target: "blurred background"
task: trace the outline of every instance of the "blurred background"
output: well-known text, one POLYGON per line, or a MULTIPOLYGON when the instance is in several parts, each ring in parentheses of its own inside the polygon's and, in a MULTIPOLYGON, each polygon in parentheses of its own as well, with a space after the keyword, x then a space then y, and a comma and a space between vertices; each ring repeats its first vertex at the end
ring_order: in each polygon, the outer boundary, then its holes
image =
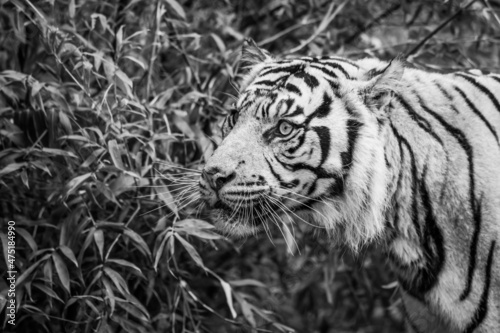
POLYGON ((7 221, 14 220, 16 229, 17 309, 16 332, 319 332, 401 332, 403 328, 397 283, 377 245, 365 248, 357 258, 298 223, 295 229, 296 249, 289 251, 281 234, 234 242, 217 235, 196 195, 196 179, 205 157, 213 151, 213 142, 220 140, 218 125, 235 97, 241 76, 238 60, 243 39, 249 37, 278 57, 290 55, 339 55, 355 59, 372 56, 388 60, 399 55, 421 69, 446 72, 474 68, 500 73, 500 0, 467 1, 265 0, 248 1, 186 0, 0 0, 0 239, 3 248, 0 261, 0 328, 10 329, 3 318, 6 310, 7 221))

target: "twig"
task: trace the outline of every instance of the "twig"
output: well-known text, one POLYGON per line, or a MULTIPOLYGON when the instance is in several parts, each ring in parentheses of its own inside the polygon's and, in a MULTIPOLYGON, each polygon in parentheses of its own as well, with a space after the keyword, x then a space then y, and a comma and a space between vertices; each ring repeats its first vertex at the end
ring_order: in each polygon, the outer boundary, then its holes
POLYGON ((147 74, 146 89, 146 96, 149 97, 150 95, 152 77, 153 73, 153 69, 154 63, 156 59, 157 53, 158 38, 160 30, 160 24, 159 19, 164 13, 160 5, 159 0, 156 5, 155 12, 154 25, 155 25, 151 52, 149 62, 149 66, 147 74))
POLYGON ((314 39, 326 29, 331 22, 343 8, 346 4, 347 4, 348 0, 345 0, 344 2, 339 5, 333 14, 331 14, 332 11, 335 4, 335 2, 332 2, 327 12, 327 13, 319 26, 313 35, 312 35, 305 41, 298 46, 290 50, 289 53, 294 53, 298 51, 314 40, 314 39))
MULTIPOLYGON (((444 44, 448 45, 468 43, 475 43, 483 41, 487 41, 496 44, 500 44, 500 37, 497 43, 495 38, 481 37, 475 37, 471 38, 467 37, 465 38, 461 38, 450 41, 438 40, 428 43, 428 45, 444 44)), ((366 53, 382 51, 393 49, 397 47, 405 47, 414 43, 412 42, 405 42, 401 43, 397 43, 385 46, 368 48, 364 49, 360 51, 355 51, 345 52, 344 55, 348 57, 362 55, 366 53)))
POLYGON ((320 21, 319 17, 318 19, 314 19, 308 22, 303 23, 299 23, 292 26, 262 41, 257 43, 259 47, 263 47, 261 46, 268 44, 281 37, 291 32, 292 31, 320 21))
POLYGON ((478 0, 472 0, 465 6, 460 9, 454 14, 438 26, 421 41, 414 47, 411 50, 405 54, 404 58, 407 58, 413 54, 417 51, 424 45, 436 34, 441 30, 449 23, 461 14, 462 14, 462 12, 468 8, 478 0))
POLYGON ((371 29, 373 26, 377 25, 383 20, 401 7, 401 2, 399 2, 394 4, 361 28, 357 31, 351 36, 347 38, 344 42, 344 44, 349 44, 353 42, 354 40, 358 39, 360 35, 371 29))
POLYGON ((494 9, 492 7, 489 1, 490 0, 483 0, 483 1, 485 4, 489 9, 499 25, 500 27, 500 18, 496 13, 494 9))

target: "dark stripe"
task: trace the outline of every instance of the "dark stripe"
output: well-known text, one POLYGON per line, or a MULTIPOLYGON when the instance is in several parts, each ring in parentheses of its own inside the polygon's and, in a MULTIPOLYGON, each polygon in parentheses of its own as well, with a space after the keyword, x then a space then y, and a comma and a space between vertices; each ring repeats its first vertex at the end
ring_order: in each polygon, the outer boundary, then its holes
POLYGON ((343 168, 347 174, 352 165, 353 156, 359 130, 363 124, 354 119, 348 119, 346 123, 347 133, 347 150, 340 153, 341 157, 343 168))
MULTIPOLYGON (((449 156, 448 152, 445 148, 442 140, 433 129, 433 126, 429 123, 427 119, 426 119, 420 115, 410 106, 408 102, 398 95, 396 98, 408 112, 410 116, 418 125, 421 128, 427 133, 433 137, 441 146, 446 159, 446 166, 444 179, 442 189, 442 193, 444 194, 445 185, 448 178, 449 172, 449 156)), ((413 93, 419 98, 417 94, 414 91, 413 93)), ((454 103, 451 100, 450 103, 454 103)))
POLYGON ((307 123, 309 123, 311 118, 324 118, 330 114, 331 108, 332 100, 329 95, 325 92, 323 96, 323 100, 321 104, 311 115, 306 118, 308 118, 307 123))
POLYGON ((334 61, 341 62, 348 64, 356 68, 359 68, 359 66, 355 63, 347 59, 334 57, 328 56, 324 56, 320 58, 320 61, 322 63, 326 62, 328 60, 334 61), (321 61, 322 60, 327 60, 325 61, 321 61))
POLYGON ((326 79, 333 91, 338 93, 336 94, 338 94, 339 87, 339 83, 338 82, 327 79, 326 79))
MULTIPOLYGON (((468 165, 469 177, 469 204, 474 217, 475 225, 474 235, 479 232, 481 222, 475 213, 476 211, 475 189, 474 166, 473 149, 463 132, 449 124, 438 114, 430 109, 423 103, 421 98, 419 96, 420 103, 423 109, 434 117, 444 128, 451 135, 457 140, 467 156, 469 167, 468 165)), ((471 287, 472 279, 476 265, 477 241, 473 239, 470 246, 470 255, 467 280, 465 288, 460 297, 462 301, 469 295, 471 287)))
MULTIPOLYGON (((266 98, 266 99, 268 102, 264 110, 263 117, 266 118, 271 118, 271 107, 277 102, 278 94, 274 93, 270 93, 266 98)), ((276 109, 277 107, 273 108, 276 109)))
POLYGON ((494 105, 499 113, 500 111, 500 104, 491 91, 483 85, 481 84, 474 78, 462 73, 457 73, 456 75, 461 77, 468 81, 469 82, 486 95, 487 95, 490 100, 494 105))
POLYGON ((334 197, 343 194, 345 186, 345 182, 343 177, 341 176, 335 175, 333 178, 335 181, 329 188, 327 193, 329 197, 334 197))
POLYGON ((288 154, 292 154, 296 152, 303 144, 305 139, 306 134, 305 132, 305 130, 299 138, 299 141, 297 145, 286 150, 286 151, 288 154))
POLYGON ((500 77, 493 76, 489 75, 491 76, 487 76, 489 77, 496 81, 496 82, 500 83, 500 77))
POLYGON ((268 102, 264 109, 263 110, 263 117, 265 118, 269 118, 269 111, 271 106, 274 102, 274 100, 270 100, 272 101, 268 101, 268 102))
MULTIPOLYGON (((396 139, 397 143, 398 143, 400 158, 400 162, 399 164, 400 168, 398 173, 397 188, 397 189, 401 189, 401 185, 403 172, 404 154, 404 151, 400 141, 396 139)), ((395 223, 395 228, 398 229, 399 225, 399 209, 400 207, 399 200, 395 200, 395 218, 394 225, 395 223)))
POLYGON ((292 117, 300 115, 304 115, 304 109, 302 107, 298 106, 297 106, 295 110, 291 113, 283 115, 283 117, 292 117))
POLYGON ((439 142, 441 146, 443 146, 443 142, 441 138, 434 132, 430 123, 426 119, 421 116, 412 108, 408 102, 399 95, 397 95, 396 98, 405 109, 413 120, 417 123, 420 128, 421 128, 430 135, 438 142, 439 142))
POLYGON ((327 75, 334 79, 338 79, 338 77, 336 73, 326 68, 319 65, 313 64, 311 64, 310 67, 313 68, 317 69, 327 75))
POLYGON ((324 126, 319 126, 317 127, 312 127, 312 129, 316 132, 318 136, 320 141, 321 153, 321 159, 319 165, 319 167, 321 167, 327 158, 329 154, 330 148, 330 132, 328 127, 324 126))
POLYGON ((417 190, 418 174, 415 157, 414 153, 409 143, 405 138, 401 136, 391 121, 390 125, 393 133, 396 139, 400 145, 404 144, 410 156, 411 173, 412 177, 411 191, 412 195, 412 221, 416 232, 420 241, 422 237, 422 233, 421 228, 419 224, 418 217, 418 211, 417 190))
POLYGON ((453 97, 441 86, 438 82, 434 82, 435 84, 443 95, 445 96, 450 103, 453 103, 453 97))
POLYGON ((347 79, 352 79, 345 69, 340 65, 335 63, 323 63, 324 65, 329 67, 335 69, 339 70, 347 79))
POLYGON ((267 130, 262 134, 263 140, 266 145, 270 143, 274 136, 276 129, 277 128, 273 127, 267 130))
POLYGON ((433 288, 437 282, 445 260, 444 247, 444 241, 443 236, 437 225, 426 183, 427 165, 425 165, 422 174, 422 178, 420 182, 420 189, 422 204, 425 211, 425 222, 423 244, 426 259, 425 268, 421 269, 419 273, 418 283, 415 287, 418 294, 423 295, 433 288), (432 242, 435 249, 434 252, 431 244, 432 242))
POLYGON ((307 151, 304 151, 303 153, 297 156, 289 155, 285 153, 283 153, 280 155, 286 158, 291 160, 292 159, 297 159, 307 154, 307 151))
POLYGON ((267 69, 263 69, 258 75, 258 76, 262 77, 269 74, 278 73, 282 72, 292 74, 299 71, 303 70, 304 66, 304 64, 295 64, 297 65, 292 65, 276 67, 275 65, 267 69))
POLYGON ((317 178, 311 185, 308 190, 307 195, 309 198, 316 189, 317 187, 317 178))
POLYGON ((327 79, 326 79, 330 86, 331 90, 335 96, 336 97, 339 99, 341 99, 341 96, 339 92, 339 84, 337 82, 327 79))
POLYGON ((300 96, 302 95, 302 94, 299 88, 295 85, 291 83, 287 83, 284 88, 290 92, 295 93, 300 96))
POLYGON ((265 156, 264 158, 265 160, 268 165, 270 170, 273 175, 279 182, 280 186, 284 187, 285 188, 292 188, 297 185, 295 185, 297 180, 293 180, 292 182, 284 182, 282 178, 280 177, 278 173, 276 173, 268 159, 265 156))
POLYGON ((305 84, 311 89, 313 89, 319 86, 319 82, 315 77, 304 71, 303 71, 293 74, 294 76, 295 77, 303 79, 305 84))
POLYGON ((465 333, 472 333, 483 321, 486 317, 488 312, 488 301, 490 290, 490 286, 492 274, 491 272, 493 263, 493 257, 496 244, 495 239, 491 244, 488 255, 486 267, 485 272, 485 285, 482 292, 480 302, 474 314, 472 321, 468 326, 465 331, 465 333))
POLYGON ((286 106, 286 108, 284 112, 282 112, 286 114, 287 111, 290 110, 290 109, 294 102, 294 99, 289 99, 283 100, 283 99, 279 101, 276 107, 277 113, 274 117, 277 118, 281 116, 282 114, 281 110, 282 110, 284 103, 286 106))
POLYGON ((329 172, 320 166, 316 167, 306 164, 302 162, 293 164, 283 162, 278 159, 275 160, 279 163, 286 169, 293 172, 301 170, 307 170, 313 172, 316 176, 318 178, 331 178, 335 177, 335 174, 329 172))
POLYGON ((264 80, 253 82, 252 81, 252 85, 261 85, 268 86, 272 87, 278 84, 281 79, 282 81, 282 78, 275 80, 264 80))
POLYGON ((465 288, 459 297, 460 301, 464 301, 470 293, 472 288, 472 283, 474 270, 476 263, 476 256, 482 222, 482 199, 476 207, 474 207, 473 214, 475 224, 475 228, 472 237, 470 253, 469 265, 469 269, 465 288))
POLYGON ((469 107, 483 122, 494 136, 498 144, 498 137, 496 131, 484 116, 471 101, 466 94, 462 90, 457 87, 455 87, 455 89, 462 97, 466 102, 469 107))

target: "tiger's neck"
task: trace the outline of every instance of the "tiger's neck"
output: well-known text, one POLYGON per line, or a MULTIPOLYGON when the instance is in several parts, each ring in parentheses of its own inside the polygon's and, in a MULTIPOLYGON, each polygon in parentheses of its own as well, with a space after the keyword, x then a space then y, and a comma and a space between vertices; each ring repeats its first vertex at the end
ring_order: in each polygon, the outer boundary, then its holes
MULTIPOLYGON (((396 116, 388 119, 388 123, 386 127, 386 146, 385 156, 388 173, 388 207, 385 213, 387 223, 386 238, 386 250, 390 261, 398 274, 404 289, 415 296, 423 295, 432 288, 437 281, 434 272, 439 272, 444 261, 443 237, 437 226, 436 217, 437 213, 432 203, 439 202, 445 191, 444 187, 447 182, 441 175, 436 176, 438 170, 443 170, 448 166, 443 154, 440 154, 442 147, 431 140, 423 140, 419 137, 422 127, 412 129, 408 126, 422 126, 419 122, 411 122, 401 116, 402 112, 393 112, 396 116)), ((396 101, 398 108, 409 106, 403 99, 396 101)), ((419 115, 411 108, 408 113, 414 117, 419 115)))

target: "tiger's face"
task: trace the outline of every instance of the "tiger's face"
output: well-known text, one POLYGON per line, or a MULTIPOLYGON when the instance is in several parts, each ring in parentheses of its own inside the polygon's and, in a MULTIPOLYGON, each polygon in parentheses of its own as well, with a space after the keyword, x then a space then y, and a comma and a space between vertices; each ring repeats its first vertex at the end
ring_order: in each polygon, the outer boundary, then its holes
POLYGON ((367 190, 367 186, 379 182, 375 168, 383 169, 383 151, 381 147, 379 122, 375 114, 363 106, 363 97, 356 92, 361 88, 351 84, 349 74, 332 61, 329 66, 305 58, 287 61, 273 61, 265 57, 263 62, 253 68, 246 85, 235 107, 226 119, 223 126, 223 141, 208 160, 203 170, 199 185, 202 198, 213 210, 218 228, 233 236, 245 236, 265 230, 273 224, 280 225, 284 219, 307 220, 334 234, 343 235, 354 245, 359 239, 373 237, 381 227, 381 214, 368 204, 382 205, 385 197, 384 186, 376 188, 380 193, 367 190), (366 215, 373 220, 370 225, 355 220, 366 215), (337 68, 344 78, 332 72, 332 68, 337 68))

